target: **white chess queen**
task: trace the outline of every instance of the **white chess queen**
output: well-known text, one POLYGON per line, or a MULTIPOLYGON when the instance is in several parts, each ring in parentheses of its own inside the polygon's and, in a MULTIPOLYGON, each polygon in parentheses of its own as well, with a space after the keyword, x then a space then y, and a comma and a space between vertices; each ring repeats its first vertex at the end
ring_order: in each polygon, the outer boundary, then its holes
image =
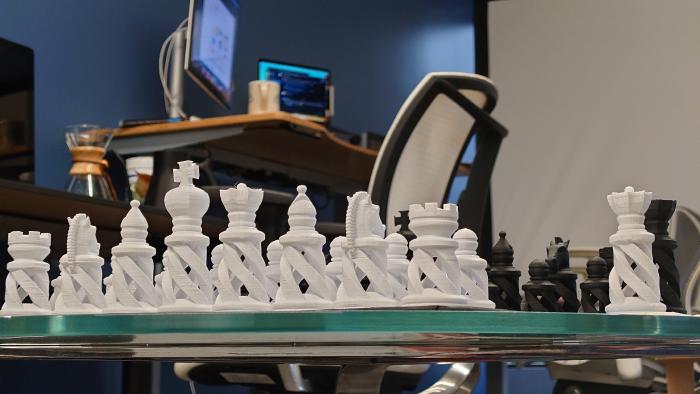
POLYGON ((49 264, 43 261, 50 252, 51 234, 31 231, 27 234, 18 231, 14 231, 8 234, 8 252, 14 260, 7 264, 8 273, 5 285, 5 302, 2 307, 2 315, 21 315, 52 314, 49 300, 49 264))
POLYGON ((363 191, 356 193, 348 199, 348 207, 346 215, 346 238, 343 244, 342 277, 337 295, 336 306, 343 308, 387 307, 398 304, 394 298, 394 290, 387 271, 387 243, 384 238, 385 228, 381 221, 379 213, 379 207, 371 202, 369 194, 363 191), (366 277, 370 283, 365 291, 361 282, 366 277))

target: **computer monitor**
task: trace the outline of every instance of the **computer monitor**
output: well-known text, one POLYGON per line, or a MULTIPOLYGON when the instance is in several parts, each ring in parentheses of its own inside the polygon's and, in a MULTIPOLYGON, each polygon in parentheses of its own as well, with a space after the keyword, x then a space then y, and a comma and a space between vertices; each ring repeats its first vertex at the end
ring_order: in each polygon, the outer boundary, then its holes
POLYGON ((332 94, 331 75, 328 70, 320 68, 303 66, 262 59, 258 62, 258 80, 271 80, 280 83, 280 109, 314 121, 327 122, 332 114, 332 94))
POLYGON ((239 6, 237 0, 191 0, 190 5, 185 54, 185 69, 192 79, 200 86, 216 101, 224 107, 229 108, 234 89, 233 76, 234 54, 236 31, 239 6))

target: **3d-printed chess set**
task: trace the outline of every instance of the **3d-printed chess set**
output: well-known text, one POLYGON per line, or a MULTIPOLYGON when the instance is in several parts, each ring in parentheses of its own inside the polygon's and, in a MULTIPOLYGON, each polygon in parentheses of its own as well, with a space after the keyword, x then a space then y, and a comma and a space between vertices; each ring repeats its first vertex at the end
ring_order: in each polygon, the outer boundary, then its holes
POLYGON ((569 267, 568 243, 557 236, 547 249, 547 259, 533 261, 529 267, 530 281, 523 285, 524 299, 520 295, 518 270, 513 267, 513 250, 502 231, 493 249, 491 265, 477 255, 477 236, 469 229, 458 229, 458 213, 456 205, 430 203, 410 205, 408 229, 387 236, 378 209, 366 192, 358 192, 348 199, 345 237, 336 237, 330 244, 331 259, 328 265, 322 250, 326 238, 315 230, 316 211, 303 186, 297 188, 298 194, 288 209, 289 232, 269 244, 264 260, 261 245, 265 235, 255 227, 256 212, 262 203, 263 191, 241 184, 220 192, 222 201, 228 213, 229 227, 218 236, 221 243, 212 249, 211 269, 207 268, 209 239, 201 231, 202 218, 209 207, 209 196, 192 183, 200 174, 196 164, 185 160, 173 173, 178 186, 166 193, 165 205, 173 220, 173 233, 164 239, 167 249, 162 258, 164 270, 153 277, 155 249, 146 242, 148 225, 135 200, 121 223, 122 242, 111 250, 111 274, 103 279, 96 229, 84 213, 68 219, 67 253, 59 259, 60 275, 49 283, 49 264, 43 261, 50 252, 51 234, 15 231, 8 235, 8 251, 14 261, 9 262, 3 315, 184 312, 404 308, 499 309, 560 312, 648 313, 683 312, 678 290, 678 273, 672 256, 675 245, 666 230, 676 202, 651 199, 651 193, 628 188, 608 196, 608 203, 617 216, 618 231, 610 237, 611 247, 601 249, 600 256, 587 262, 588 279, 581 283, 581 302, 577 299, 576 274, 569 267))

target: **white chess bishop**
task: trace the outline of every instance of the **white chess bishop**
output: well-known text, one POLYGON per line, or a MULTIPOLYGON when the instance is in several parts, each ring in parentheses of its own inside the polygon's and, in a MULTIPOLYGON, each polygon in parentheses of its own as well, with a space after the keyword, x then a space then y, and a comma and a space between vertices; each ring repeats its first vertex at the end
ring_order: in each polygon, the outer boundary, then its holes
POLYGON ((130 202, 131 208, 121 223, 121 243, 112 248, 112 257, 111 261, 112 273, 105 281, 107 306, 104 312, 124 313, 155 312, 160 302, 153 280, 154 266, 153 257, 156 253, 155 249, 146 242, 148 223, 139 208, 139 202, 134 200, 130 202))
POLYGON ((52 313, 49 298, 49 277, 48 273, 50 266, 44 260, 50 252, 51 234, 31 231, 26 234, 18 231, 14 231, 8 234, 8 252, 14 260, 7 264, 8 273, 5 285, 5 302, 0 313, 4 315, 40 315, 52 313))
POLYGON ((655 236, 645 230, 644 215, 652 200, 652 192, 636 191, 628 185, 622 193, 613 193, 607 196, 607 200, 613 212, 617 215, 618 231, 609 237, 609 241, 613 248, 614 258, 614 265, 609 275, 609 287, 610 303, 605 309, 606 313, 623 314, 629 314, 653 312, 666 312, 666 306, 660 302, 660 281, 658 269, 652 258, 652 246, 655 236))
POLYGON ((91 225, 89 217, 82 213, 76 215, 72 218, 68 218, 69 226, 67 240, 67 253, 59 259, 60 277, 51 282, 54 287, 53 301, 54 311, 60 314, 80 314, 101 313, 106 306, 105 298, 102 289, 102 268, 104 261, 99 255, 99 244, 96 238, 96 227, 91 225))
POLYGON ((409 208, 409 216, 410 220, 409 229, 415 233, 417 237, 408 244, 413 252, 413 257, 409 264, 407 294, 401 301, 402 305, 412 307, 422 307, 439 306, 459 308, 464 308, 469 306, 467 297, 462 293, 461 272, 456 256, 457 241, 450 238, 457 229, 458 210, 455 204, 445 204, 440 209, 437 203, 426 203, 424 206, 420 204, 412 204, 409 208))
POLYGON ((326 267, 326 272, 329 277, 335 282, 336 287, 340 285, 342 276, 342 264, 344 253, 343 249, 343 245, 346 240, 346 236, 336 236, 331 242, 329 246, 330 257, 331 257, 330 261, 326 267))
POLYGON ((261 243, 264 239, 264 234, 255 227, 255 220, 256 212, 263 200, 263 191, 259 189, 252 189, 241 183, 234 188, 220 191, 221 199, 228 212, 229 225, 227 229, 221 233, 219 237, 223 245, 222 258, 218 265, 217 273, 218 293, 214 306, 214 310, 264 310, 271 308, 270 299, 275 295, 268 292, 274 289, 270 285, 265 262, 262 256, 261 243), (241 292, 243 288, 248 291, 246 295, 241 292))
POLYGON ((397 305, 387 269, 387 243, 384 238, 385 232, 385 227, 381 221, 378 206, 372 203, 367 192, 361 191, 348 198, 348 207, 346 215, 346 239, 343 244, 342 279, 337 293, 336 306, 343 308, 357 308, 388 307, 397 305), (366 291, 363 287, 362 281, 365 277, 370 281, 366 291))
POLYGON ((270 288, 268 292, 273 300, 276 295, 280 279, 280 262, 282 254, 282 247, 278 240, 274 240, 267 245, 266 255, 268 260, 268 264, 266 268, 266 271, 270 288))
POLYGON ((403 298, 407 293, 407 278, 409 262, 407 258, 408 247, 408 243, 405 237, 397 232, 387 235, 386 240, 388 245, 387 252, 387 268, 389 275, 389 280, 394 290, 395 297, 399 299, 403 298))
POLYGON ((193 179, 199 179, 199 167, 190 160, 178 162, 179 168, 174 170, 174 180, 180 184, 165 194, 165 207, 173 219, 173 232, 164 239, 167 249, 163 258, 164 271, 157 277, 157 287, 160 293, 161 303, 159 311, 187 312, 192 311, 210 311, 213 303, 213 287, 210 274, 207 268, 207 247, 210 239, 203 234, 201 229, 202 219, 209 206, 209 198, 206 192, 194 186, 193 179))
POLYGON ((456 255, 462 275, 462 292, 467 295, 469 306, 481 309, 495 309, 495 305, 488 297, 488 276, 486 271, 487 265, 486 261, 477 255, 478 239, 475 233, 471 229, 463 228, 456 232, 453 237, 458 243, 456 255))
POLYGON ((298 194, 290 206, 288 212, 290 230, 279 239, 283 249, 280 264, 280 284, 272 308, 284 310, 294 310, 325 309, 332 308, 337 289, 332 280, 326 274, 326 265, 322 249, 326 238, 315 230, 316 216, 316 210, 312 203, 306 195, 306 186, 300 185, 297 189, 298 194), (305 292, 302 291, 300 283, 304 279, 308 286, 305 292))

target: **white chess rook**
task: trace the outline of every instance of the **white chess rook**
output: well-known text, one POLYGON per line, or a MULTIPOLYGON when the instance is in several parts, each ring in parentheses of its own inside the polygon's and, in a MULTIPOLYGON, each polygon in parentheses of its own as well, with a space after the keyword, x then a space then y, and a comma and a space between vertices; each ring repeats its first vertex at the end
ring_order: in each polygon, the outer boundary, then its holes
POLYGON ((337 292, 336 306, 343 308, 357 308, 388 307, 396 305, 394 294, 387 270, 387 244, 384 238, 385 228, 381 221, 378 206, 373 204, 368 193, 361 190, 348 199, 348 207, 346 215, 346 239, 342 246, 344 253, 342 263, 342 280, 337 292), (366 291, 363 287, 362 281, 365 277, 370 281, 366 291))
POLYGON ((486 270, 487 265, 486 261, 478 256, 476 250, 478 246, 478 239, 475 233, 469 229, 464 228, 457 231, 453 237, 458 243, 456 255, 462 274, 462 292, 467 295, 469 306, 476 308, 489 309, 495 309, 495 304, 488 297, 488 276, 486 270))
POLYGON ((105 312, 125 313, 130 312, 155 312, 160 303, 153 279, 154 268, 153 257, 156 253, 155 249, 146 242, 148 223, 139 208, 139 202, 134 199, 131 203, 131 208, 121 223, 121 243, 112 248, 112 258, 111 262, 112 274, 104 280, 107 306, 105 312))
POLYGON ((255 227, 255 216, 263 198, 263 191, 259 189, 252 189, 241 183, 235 187, 220 191, 221 199, 228 212, 229 224, 227 229, 221 233, 219 237, 223 245, 223 256, 218 266, 217 272, 218 294, 214 306, 214 310, 262 310, 270 308, 270 299, 275 295, 268 292, 273 289, 268 283, 265 261, 262 256, 261 243, 264 239, 264 234, 255 227), (243 286, 247 290, 247 294, 241 294, 243 286))
POLYGON ((414 307, 439 306, 461 308, 468 307, 468 298, 462 293, 461 272, 456 257, 457 241, 450 238, 457 229, 458 210, 455 204, 444 204, 443 208, 439 208, 437 203, 426 203, 425 206, 418 204, 414 204, 409 207, 410 229, 418 236, 408 244, 413 252, 413 257, 409 264, 408 277, 408 293, 402 300, 402 305, 414 307))
POLYGON ((160 292, 162 301, 159 311, 210 311, 213 303, 213 287, 210 274, 207 268, 207 247, 210 239, 203 234, 201 229, 202 219, 209 206, 209 198, 206 192, 194 186, 193 179, 199 178, 199 167, 190 160, 178 162, 179 168, 174 170, 174 180, 180 184, 165 195, 166 208, 173 219, 173 233, 166 237, 165 242, 167 249, 163 257, 164 270, 157 278, 157 287, 160 292))
POLYGON ((316 216, 316 209, 306 195, 306 186, 300 185, 297 189, 298 194, 288 210, 290 230, 279 239, 283 249, 280 265, 280 285, 273 304, 273 308, 291 310, 320 309, 332 308, 337 290, 332 280, 326 274, 326 266, 322 248, 326 238, 315 230, 316 216), (303 293, 300 285, 301 280, 307 281, 308 287, 303 293))
POLYGON ((61 271, 59 280, 51 281, 57 285, 54 289, 54 298, 53 303, 55 312, 61 314, 75 314, 100 313, 106 306, 105 298, 102 292, 102 266, 104 261, 99 255, 99 244, 96 238, 96 227, 91 225, 89 217, 82 213, 76 215, 72 218, 68 218, 69 226, 67 240, 67 252, 59 261, 59 267, 61 271))
POLYGON ((609 238, 614 254, 614 265, 609 275, 610 303, 605 309, 606 313, 630 314, 652 312, 666 312, 666 307, 661 301, 658 268, 652 259, 652 244, 654 240, 654 235, 646 231, 644 224, 644 214, 648 208, 652 199, 652 192, 636 191, 628 185, 622 193, 613 193, 607 196, 607 200, 613 212, 617 215, 618 231, 609 238), (631 267, 636 264, 635 268, 631 267))
POLYGON ((408 243, 405 237, 397 232, 387 235, 386 240, 388 245, 387 252, 387 268, 389 275, 389 280, 394 290, 395 298, 400 299, 407 295, 407 288, 409 260, 407 259, 408 243))
POLYGON ((50 252, 51 234, 31 231, 27 234, 18 231, 14 231, 8 234, 8 252, 14 260, 7 264, 8 273, 5 285, 5 302, 2 307, 2 315, 30 315, 51 314, 51 308, 49 300, 49 264, 43 261, 50 252))

